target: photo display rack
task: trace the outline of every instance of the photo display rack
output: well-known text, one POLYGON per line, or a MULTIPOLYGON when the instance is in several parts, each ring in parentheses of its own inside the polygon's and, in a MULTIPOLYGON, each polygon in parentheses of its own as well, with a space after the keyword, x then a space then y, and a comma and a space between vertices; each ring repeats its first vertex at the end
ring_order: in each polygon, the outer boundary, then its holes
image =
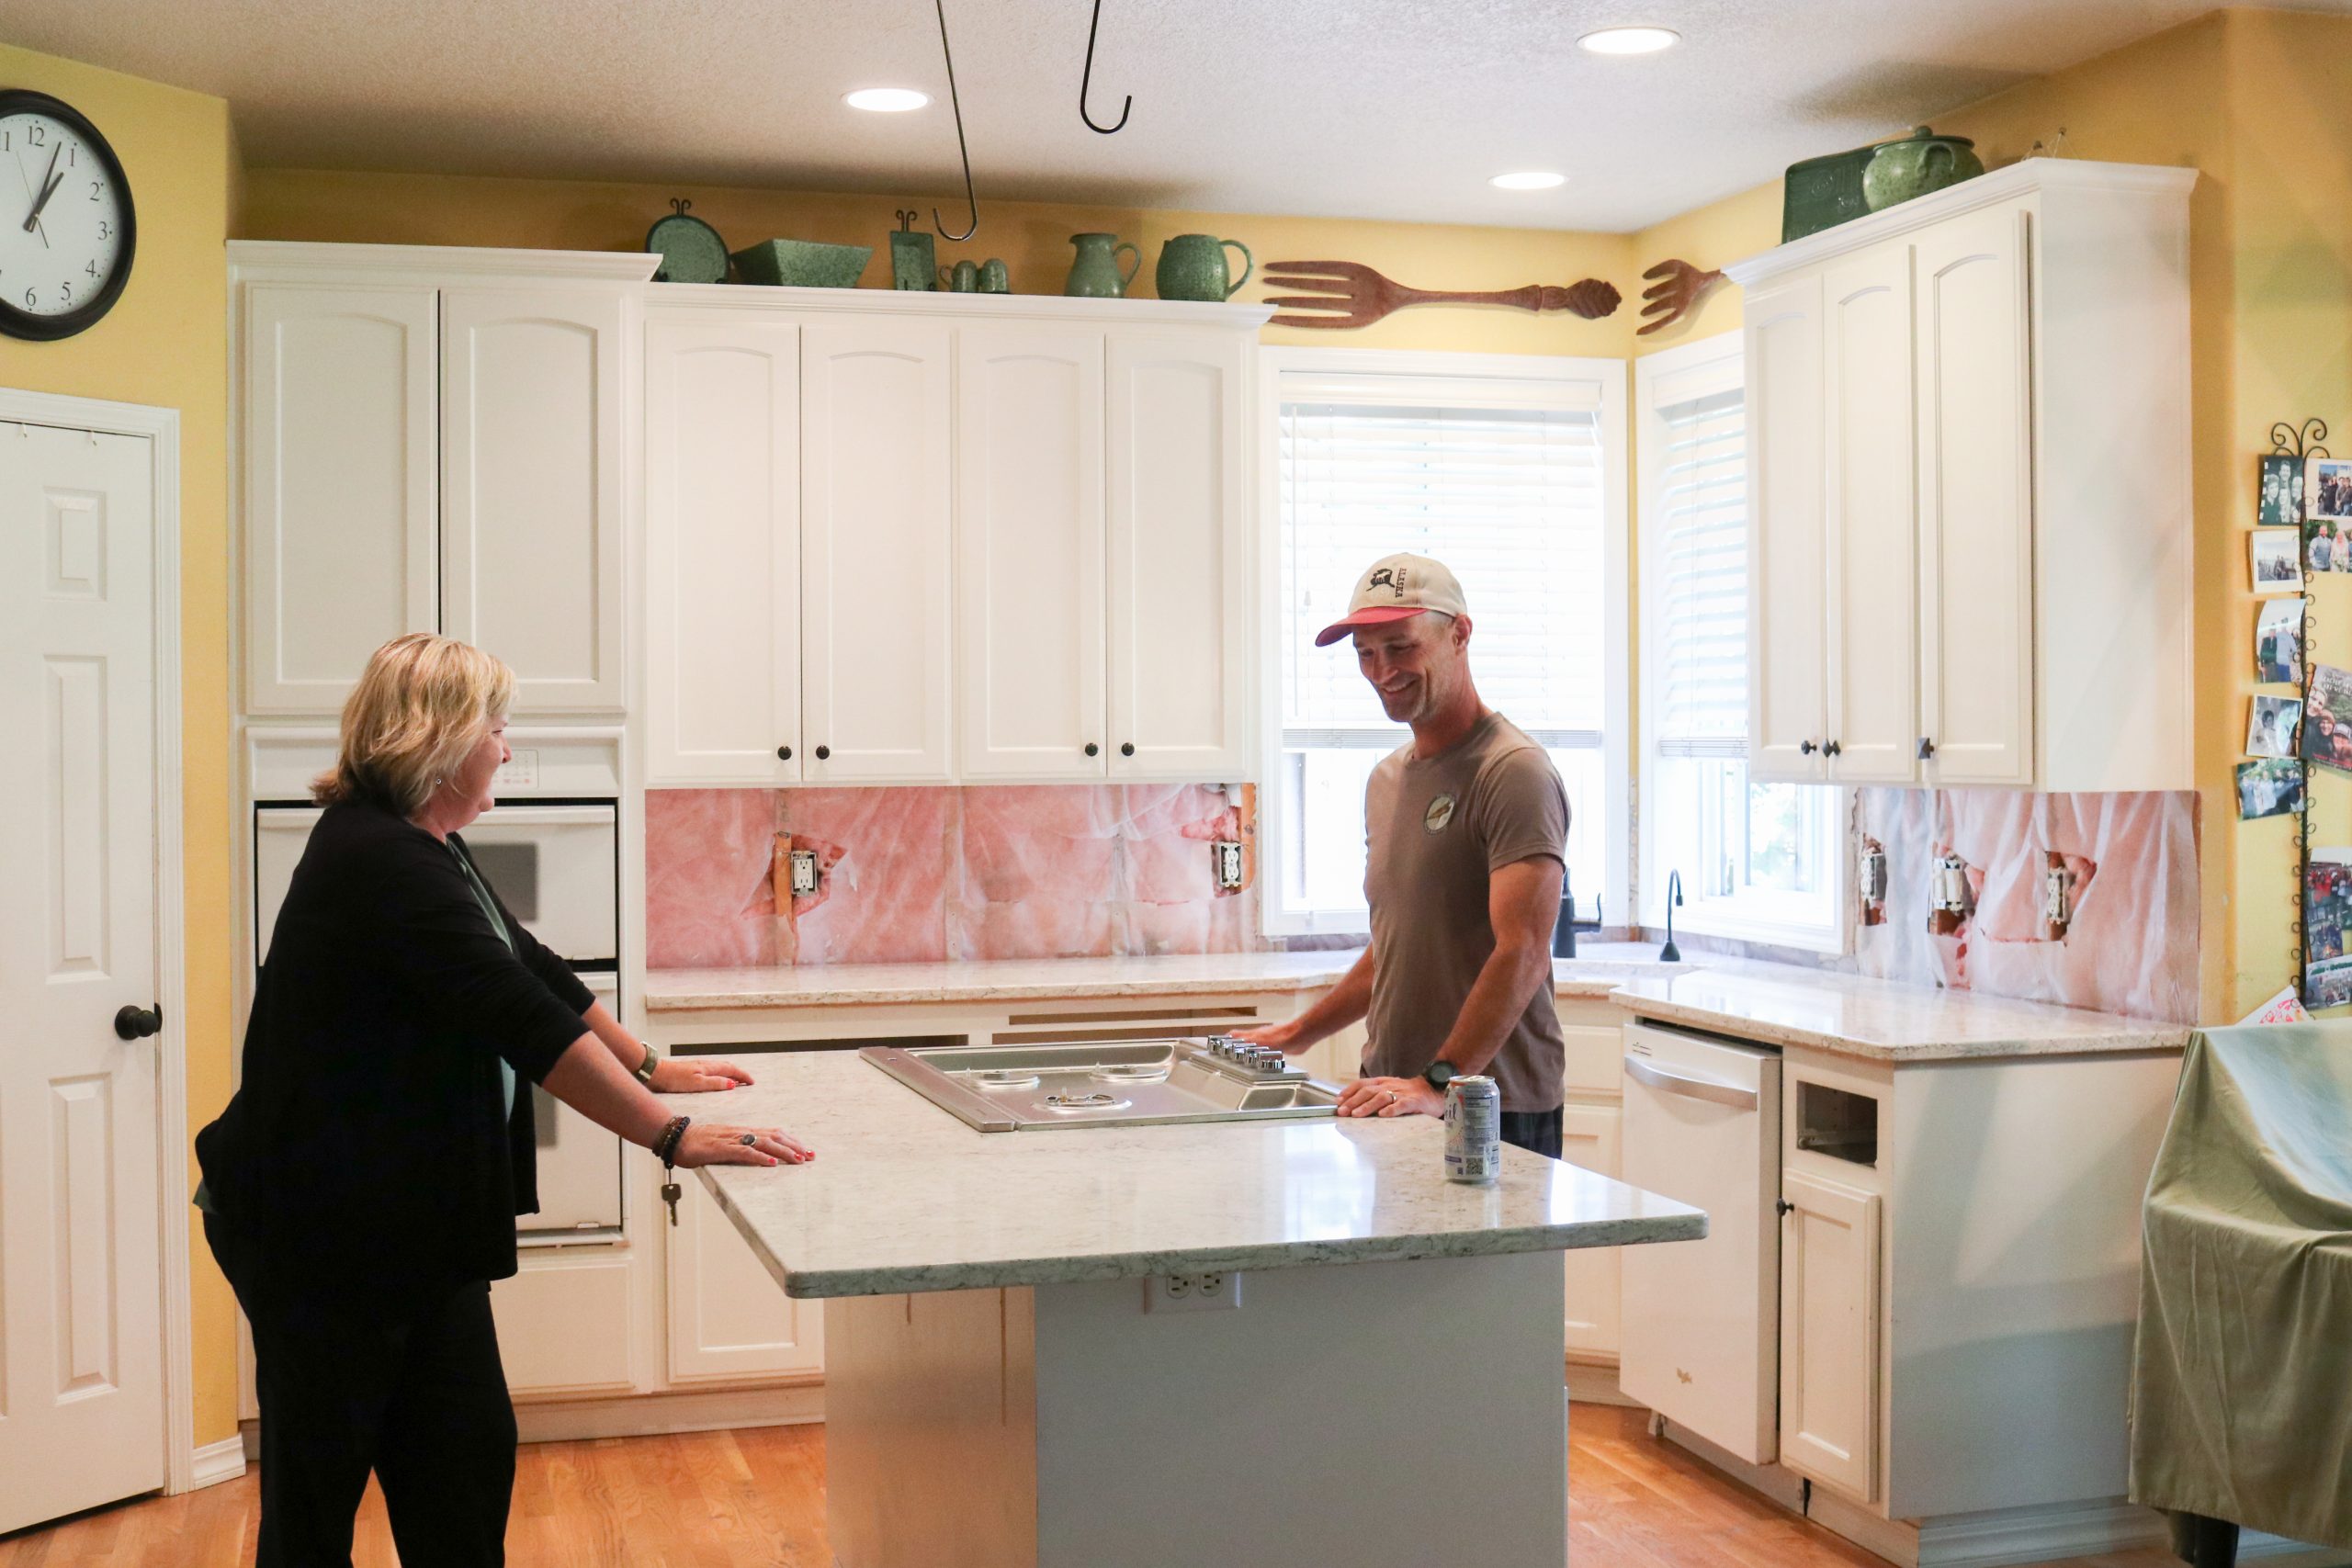
MULTIPOLYGON (((2296 760, 2302 784, 2301 803, 2295 816, 2296 877, 2290 898, 2294 913, 2291 923, 2294 985, 2297 996, 2308 1006, 2312 1005, 2307 917, 2311 883, 2314 763, 2301 744, 2299 733, 2296 760)), ((2323 443, 2329 434, 2325 421, 2313 416, 2298 425, 2282 421, 2274 423, 2269 433, 2273 445, 2270 456, 2304 459, 2332 457, 2323 443)), ((2315 597, 2308 572, 2302 577, 2301 690, 2307 705, 2316 657, 2315 597)), ((2299 522, 2296 533, 2300 559, 2304 530, 2299 522)))

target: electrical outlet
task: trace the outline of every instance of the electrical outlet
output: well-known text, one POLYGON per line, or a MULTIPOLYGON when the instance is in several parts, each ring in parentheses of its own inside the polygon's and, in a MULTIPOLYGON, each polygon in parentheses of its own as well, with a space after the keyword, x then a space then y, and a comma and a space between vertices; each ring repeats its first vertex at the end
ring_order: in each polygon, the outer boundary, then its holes
POLYGON ((1145 1282, 1145 1311, 1152 1313, 1194 1312, 1234 1309, 1239 1305, 1242 1275, 1233 1271, 1209 1271, 1150 1277, 1145 1282))
POLYGON ((1244 876, 1242 845, 1237 840, 1217 840, 1212 843, 1216 884, 1220 889, 1232 890, 1242 887, 1244 876))
POLYGON ((790 852, 790 881, 792 894, 797 897, 813 895, 819 890, 820 877, 817 854, 812 851, 796 849, 790 852))

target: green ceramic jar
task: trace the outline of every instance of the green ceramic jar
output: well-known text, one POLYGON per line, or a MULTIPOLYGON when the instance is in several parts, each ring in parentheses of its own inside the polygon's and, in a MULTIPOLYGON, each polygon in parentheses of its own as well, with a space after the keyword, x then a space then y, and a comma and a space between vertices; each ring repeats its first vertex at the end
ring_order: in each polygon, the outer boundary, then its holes
POLYGON ((1140 265, 1140 252, 1135 245, 1118 241, 1115 235, 1108 233, 1082 233, 1070 236, 1076 254, 1063 291, 1066 296, 1105 298, 1121 298, 1140 265), (1124 252, 1134 255, 1134 263, 1123 270, 1118 264, 1118 254, 1124 252))
POLYGON ((1238 241, 1221 239, 1207 234, 1187 234, 1171 237, 1165 244, 1155 272, 1158 293, 1161 299, 1225 301, 1247 281, 1255 264, 1249 249, 1238 241), (1239 278, 1230 280, 1225 251, 1227 246, 1241 252, 1245 266, 1239 278))
POLYGON ((1874 212, 1980 175, 1985 171, 1969 139, 1936 135, 1926 126, 1917 128, 1910 137, 1880 145, 1862 173, 1862 188, 1866 204, 1874 212))

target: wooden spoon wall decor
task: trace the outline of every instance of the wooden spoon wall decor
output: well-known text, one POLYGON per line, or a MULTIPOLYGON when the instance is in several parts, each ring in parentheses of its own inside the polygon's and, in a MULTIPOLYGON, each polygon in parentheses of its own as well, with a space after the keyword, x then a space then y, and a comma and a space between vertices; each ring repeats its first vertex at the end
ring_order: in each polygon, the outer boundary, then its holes
POLYGON ((1270 296, 1266 303, 1324 314, 1279 313, 1271 318, 1272 325, 1327 329, 1363 328, 1404 307, 1429 304, 1489 304, 1540 311, 1562 310, 1589 320, 1610 316, 1621 302, 1620 291, 1605 281, 1589 277, 1566 288, 1535 285, 1500 291, 1444 291, 1419 289, 1397 284, 1361 263, 1319 260, 1270 263, 1267 284, 1274 288, 1317 289, 1317 293, 1270 296))

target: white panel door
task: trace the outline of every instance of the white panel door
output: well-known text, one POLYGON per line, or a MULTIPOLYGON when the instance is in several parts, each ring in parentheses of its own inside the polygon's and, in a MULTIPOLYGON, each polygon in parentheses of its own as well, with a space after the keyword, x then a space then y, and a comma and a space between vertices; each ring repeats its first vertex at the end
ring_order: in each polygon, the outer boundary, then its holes
POLYGON ((1868 1504, 1878 1495, 1879 1197, 1800 1172, 1784 1171, 1781 1194, 1787 1204, 1781 1250, 1780 1458, 1789 1466, 1868 1504))
MULTIPOLYGON (((1620 1351, 1622 1248, 1611 1247, 1570 1249, 1566 1252, 1566 1345, 1569 1355, 1614 1359, 1620 1351)), ((1595 1105, 1568 1103, 1562 1108, 1562 1157, 1566 1163, 1613 1179, 1619 1175, 1623 1112, 1618 1104, 1595 1105)))
POLYGON ((2034 777, 2034 634, 2027 210, 2010 205, 1984 210, 1922 229, 1917 238, 1919 495, 1924 713, 1920 735, 1933 744, 1925 776, 1933 784, 2030 784, 2034 777))
POLYGON ((164 1483, 158 1147, 181 1158, 178 1128, 158 1140, 157 1083, 165 1034, 125 1042, 114 1028, 118 1009, 156 1005, 155 812, 161 807, 154 792, 153 459, 148 439, 0 425, 0 1532, 158 1487, 164 1483))
POLYGON ((788 1299, 698 1179, 684 1178, 678 1225, 662 1229, 667 1255, 668 1376, 673 1384, 767 1378, 822 1371, 823 1302, 788 1299))
POLYGON ((443 630, 483 649, 514 668, 516 713, 619 712, 626 703, 623 583, 623 299, 616 290, 543 287, 526 289, 447 289, 442 294, 443 630))
POLYGON ((951 355, 949 329, 927 322, 860 321, 805 325, 802 346, 802 548, 804 777, 815 784, 945 779, 950 775, 950 567, 951 355))
POLYGON ((1908 783, 1916 777, 1916 526, 1913 477, 1911 254, 1907 243, 1898 242, 1861 253, 1828 270, 1822 278, 1826 457, 1826 555, 1829 563, 1826 753, 1831 778, 1843 782, 1908 783))
POLYGON ((243 294, 242 524, 246 708, 263 714, 337 712, 374 649, 399 634, 438 627, 435 340, 436 296, 431 288, 330 288, 253 284, 243 294))
POLYGON ((1106 773, 1104 682, 1103 334, 1098 331, 986 325, 963 328, 956 342, 956 618, 960 772, 965 778, 1100 779, 1106 773))
POLYGON ((775 784, 800 778, 799 412, 798 329, 794 323, 728 315, 656 315, 646 325, 647 782, 650 784, 775 784))
POLYGON ((1247 596, 1249 539, 1243 399, 1250 344, 1238 336, 1157 336, 1113 333, 1107 346, 1109 732, 1111 776, 1226 781, 1251 776, 1246 674, 1250 617, 1247 596))
POLYGON ((1810 782, 1825 775, 1827 595, 1825 522, 1821 279, 1812 275, 1753 290, 1744 302, 1749 465, 1750 565, 1748 761, 1751 778, 1810 782))

